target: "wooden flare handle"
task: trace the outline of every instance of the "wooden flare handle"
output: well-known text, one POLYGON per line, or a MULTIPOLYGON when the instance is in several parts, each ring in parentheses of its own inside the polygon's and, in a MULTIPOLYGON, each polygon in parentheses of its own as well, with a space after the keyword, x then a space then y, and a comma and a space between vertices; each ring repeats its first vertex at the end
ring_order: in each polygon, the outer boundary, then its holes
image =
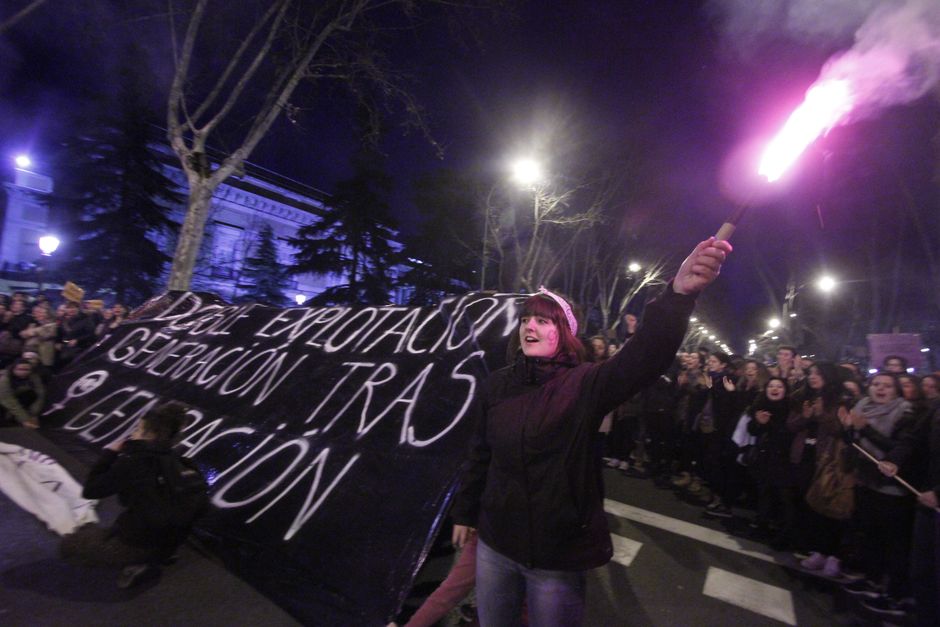
POLYGON ((724 222, 716 234, 716 239, 726 241, 730 239, 735 230, 736 226, 733 222, 724 222))

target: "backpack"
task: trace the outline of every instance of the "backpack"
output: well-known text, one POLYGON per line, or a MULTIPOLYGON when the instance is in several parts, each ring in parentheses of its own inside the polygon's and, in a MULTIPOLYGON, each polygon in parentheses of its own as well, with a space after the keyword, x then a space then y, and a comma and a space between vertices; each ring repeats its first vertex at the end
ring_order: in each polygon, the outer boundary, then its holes
POLYGON ((157 528, 188 528, 206 512, 209 505, 208 486, 201 472, 193 461, 171 452, 154 456, 157 464, 157 480, 148 505, 144 510, 148 525, 157 528))

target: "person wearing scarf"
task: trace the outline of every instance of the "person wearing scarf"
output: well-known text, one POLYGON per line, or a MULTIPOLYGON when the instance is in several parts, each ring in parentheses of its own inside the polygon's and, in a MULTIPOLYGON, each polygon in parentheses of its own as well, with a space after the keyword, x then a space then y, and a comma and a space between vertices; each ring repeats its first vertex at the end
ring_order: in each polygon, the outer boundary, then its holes
POLYGON ((567 300, 544 289, 525 300, 517 332, 513 337, 513 364, 489 375, 481 389, 482 416, 473 439, 452 512, 454 545, 463 546, 478 531, 476 575, 478 613, 482 627, 499 627, 518 623, 525 598, 530 624, 542 626, 577 626, 584 620, 586 570, 606 564, 614 554, 603 504, 600 460, 594 442, 602 417, 656 379, 670 366, 685 334, 697 294, 714 281, 731 246, 712 237, 697 246, 660 297, 647 305, 642 326, 617 354, 602 363, 585 363, 583 347, 577 337, 577 322, 567 300))
MULTIPOLYGON (((868 580, 856 586, 876 593, 884 591, 887 597, 880 602, 891 606, 910 594, 908 562, 914 511, 914 500, 899 483, 879 473, 878 466, 865 459, 857 459, 857 484, 855 494, 855 522, 862 537, 860 547, 863 570, 868 580)), ((860 446, 877 459, 885 459, 915 425, 911 404, 903 398, 900 383, 894 374, 881 373, 874 376, 869 383, 867 396, 859 401, 849 413, 844 412, 841 417, 850 441, 860 446)))

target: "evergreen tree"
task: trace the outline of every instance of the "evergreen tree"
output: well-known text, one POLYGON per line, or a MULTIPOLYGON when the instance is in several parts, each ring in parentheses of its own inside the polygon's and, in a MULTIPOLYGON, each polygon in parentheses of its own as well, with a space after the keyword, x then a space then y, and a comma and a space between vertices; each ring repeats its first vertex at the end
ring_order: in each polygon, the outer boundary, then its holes
POLYGON ((430 305, 438 302, 446 294, 461 293, 479 288, 483 229, 483 216, 477 199, 484 184, 470 174, 448 170, 437 170, 416 182, 414 204, 422 220, 417 232, 405 241, 406 258, 417 260, 399 282, 415 289, 409 303, 415 305, 430 305))
POLYGON ((388 302, 393 283, 388 270, 397 263, 399 257, 393 239, 396 235, 386 199, 391 185, 389 178, 380 166, 378 156, 373 151, 365 150, 354 158, 354 175, 349 179, 338 183, 332 199, 332 206, 318 222, 302 227, 290 243, 298 249, 294 256, 293 274, 337 275, 346 279, 346 283, 330 288, 310 301, 316 304, 383 304, 388 302))
POLYGON ((50 201, 62 217, 68 240, 63 249, 63 272, 91 294, 111 289, 119 302, 137 303, 154 293, 170 259, 157 244, 159 240, 169 241, 178 227, 170 218, 171 207, 181 202, 178 186, 162 172, 160 155, 153 147, 154 132, 152 111, 148 106, 144 82, 147 75, 139 55, 132 52, 127 57, 132 60, 120 73, 120 84, 116 107, 103 107, 104 113, 64 144, 58 156, 56 193, 50 201))
POLYGON ((243 295, 247 299, 262 303, 273 305, 283 305, 287 300, 283 291, 288 287, 288 270, 279 263, 273 230, 270 224, 265 224, 260 231, 255 257, 246 258, 242 276, 248 283, 243 295))

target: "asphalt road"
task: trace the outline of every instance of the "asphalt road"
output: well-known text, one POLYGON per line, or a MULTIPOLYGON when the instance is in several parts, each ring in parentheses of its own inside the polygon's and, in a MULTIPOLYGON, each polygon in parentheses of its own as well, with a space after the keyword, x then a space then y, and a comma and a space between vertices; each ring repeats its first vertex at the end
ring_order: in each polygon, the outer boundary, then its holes
MULTIPOLYGON (((587 626, 672 626, 877 625, 881 623, 861 613, 835 583, 801 571, 789 554, 777 554, 745 537, 747 510, 739 510, 740 519, 720 521, 704 517, 702 507, 679 498, 672 490, 657 489, 651 481, 606 470, 607 508, 617 556, 613 562, 589 574, 587 626)), ((290 616, 196 548, 186 546, 178 563, 166 568, 161 577, 127 591, 116 588, 114 573, 69 567, 57 558, 58 538, 44 525, 0 494, 0 625, 186 625, 297 625, 290 616)), ((82 463, 36 434, 13 429, 0 431, 0 438, 52 454, 80 480, 85 473, 82 463)), ((446 551, 431 558, 419 578, 412 604, 420 601, 444 575, 452 558, 446 551)), ((105 500, 99 512, 105 522, 116 513, 116 505, 105 500)))

